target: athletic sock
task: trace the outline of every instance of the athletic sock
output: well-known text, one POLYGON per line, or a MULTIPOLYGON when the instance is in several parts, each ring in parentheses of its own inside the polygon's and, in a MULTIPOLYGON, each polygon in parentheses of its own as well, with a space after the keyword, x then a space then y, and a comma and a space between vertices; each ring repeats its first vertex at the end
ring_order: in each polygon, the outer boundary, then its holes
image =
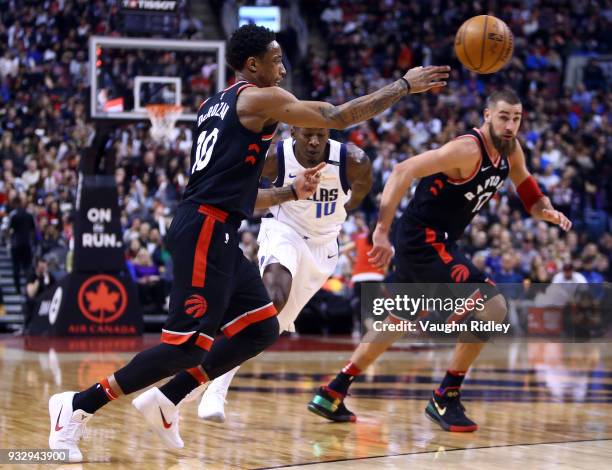
POLYGON ((462 371, 448 370, 439 387, 435 391, 437 395, 444 395, 446 390, 449 388, 460 388, 465 377, 467 371, 462 371))
POLYGON ((109 402, 117 398, 110 389, 107 379, 103 379, 89 388, 81 392, 76 393, 73 399, 72 405, 74 410, 80 409, 88 413, 94 413, 109 402))
POLYGON ((352 383, 356 377, 362 372, 356 365, 351 362, 349 362, 333 380, 329 383, 327 387, 337 393, 341 394, 342 396, 346 396, 349 388, 352 383))
POLYGON ((202 383, 195 378, 192 374, 186 371, 182 371, 177 374, 168 382, 158 389, 173 403, 177 405, 193 390, 197 388, 202 383))

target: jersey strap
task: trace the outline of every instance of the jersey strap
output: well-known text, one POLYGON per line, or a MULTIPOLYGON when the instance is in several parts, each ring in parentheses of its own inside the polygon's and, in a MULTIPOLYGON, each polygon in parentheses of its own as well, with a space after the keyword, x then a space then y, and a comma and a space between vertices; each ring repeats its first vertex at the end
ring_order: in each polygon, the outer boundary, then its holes
POLYGON ((347 147, 345 144, 341 144, 340 151, 340 166, 339 173, 342 189, 346 195, 351 188, 348 180, 347 173, 347 147))
POLYGON ((283 140, 279 140, 276 145, 277 155, 276 154, 277 162, 277 176, 273 184, 276 187, 281 187, 284 185, 285 171, 285 162, 284 153, 283 140))

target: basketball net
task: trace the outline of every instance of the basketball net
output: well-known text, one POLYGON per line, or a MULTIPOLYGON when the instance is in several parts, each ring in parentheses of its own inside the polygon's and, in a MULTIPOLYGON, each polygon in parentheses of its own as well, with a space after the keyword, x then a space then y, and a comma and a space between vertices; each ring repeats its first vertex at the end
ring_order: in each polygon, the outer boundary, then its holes
POLYGON ((171 104, 153 104, 145 106, 151 123, 150 134, 153 139, 158 142, 161 142, 165 140, 170 140, 177 120, 182 112, 183 106, 171 104))

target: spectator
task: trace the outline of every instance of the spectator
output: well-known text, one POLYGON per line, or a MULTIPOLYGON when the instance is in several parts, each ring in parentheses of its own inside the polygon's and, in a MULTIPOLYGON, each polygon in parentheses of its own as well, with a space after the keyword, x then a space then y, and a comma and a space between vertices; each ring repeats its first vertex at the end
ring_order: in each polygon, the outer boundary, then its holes
POLYGON ((370 283, 379 283, 383 281, 385 277, 385 270, 373 267, 369 261, 368 252, 373 248, 372 236, 375 226, 373 222, 367 230, 358 232, 353 237, 353 241, 343 246, 341 251, 351 253, 353 264, 351 279, 353 286, 353 298, 351 305, 353 312, 353 333, 359 334, 361 330, 361 295, 362 287, 370 283))
POLYGON ((131 263, 133 267, 134 278, 138 286, 139 298, 144 311, 148 313, 162 313, 165 299, 165 294, 162 281, 161 281, 159 269, 153 263, 151 257, 145 247, 141 248, 131 263))
POLYGON ((14 210, 10 213, 9 229, 11 244, 11 258, 14 284, 17 294, 21 294, 21 286, 20 281, 21 275, 27 273, 32 264, 32 247, 35 231, 34 217, 24 209, 21 198, 17 197, 13 201, 14 210))
POLYGON ((41 257, 36 260, 34 271, 28 276, 26 287, 26 301, 24 305, 24 332, 27 332, 30 323, 32 319, 39 296, 49 288, 55 284, 55 278, 49 271, 47 261, 41 257))
POLYGON ((258 246, 256 242, 256 239, 252 232, 247 230, 242 232, 240 236, 241 241, 240 241, 239 245, 247 259, 257 263, 257 252, 258 246))
POLYGON ((585 276, 580 273, 575 271, 571 263, 565 263, 561 271, 554 275, 551 282, 553 283, 582 284, 586 284, 587 282, 585 276))
POLYGON ((601 272, 596 268, 597 258, 604 258, 601 256, 597 257, 593 256, 587 256, 583 261, 583 269, 582 273, 587 283, 592 284, 598 284, 604 282, 604 278, 601 272))
POLYGON ((514 253, 504 253, 501 258, 501 269, 493 275, 493 280, 497 283, 521 283, 525 277, 521 273, 516 270, 516 257, 514 253))

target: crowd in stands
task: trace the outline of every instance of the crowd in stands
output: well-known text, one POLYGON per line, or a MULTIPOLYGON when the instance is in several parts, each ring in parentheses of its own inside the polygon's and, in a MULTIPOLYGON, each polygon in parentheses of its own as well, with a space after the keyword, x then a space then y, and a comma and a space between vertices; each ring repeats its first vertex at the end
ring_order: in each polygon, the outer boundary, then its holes
POLYGON ((489 76, 474 74, 462 67, 453 55, 454 34, 466 18, 485 13, 478 2, 437 1, 429 2, 319 0, 310 23, 320 24, 325 48, 312 48, 303 73, 309 80, 310 98, 339 103, 375 90, 399 76, 400 72, 416 65, 449 64, 453 69, 449 85, 439 92, 406 99, 380 116, 347 131, 344 137, 363 148, 374 162, 375 182, 370 201, 364 207, 367 220, 375 216, 376 199, 395 164, 433 147, 439 146, 470 128, 480 126, 485 97, 495 88, 513 86, 522 98, 524 112, 520 138, 530 170, 555 206, 569 216, 575 225, 567 236, 557 228, 527 217, 509 182, 477 217, 469 228, 463 244, 476 263, 499 282, 550 281, 565 270, 581 273, 590 283, 612 279, 610 266, 612 241, 610 216, 612 193, 611 82, 597 58, 612 51, 612 38, 606 33, 612 26, 612 9, 609 3, 592 1, 564 2, 515 1, 504 4, 495 13, 509 25, 514 34, 514 56, 509 65, 500 72, 489 76), (566 88, 566 66, 571 55, 586 57, 581 81, 566 88))
MULTIPOLYGON (((479 3, 435 0, 428 2, 317 0, 316 7, 303 9, 312 27, 317 29, 327 47, 312 49, 302 71, 309 98, 338 103, 372 91, 399 77, 399 73, 415 65, 448 64, 454 66, 449 85, 440 92, 406 98, 381 116, 332 137, 349 140, 362 147, 373 161, 375 184, 359 212, 352 214, 344 227, 339 243, 344 244, 364 233, 374 216, 383 185, 395 164, 425 150, 440 145, 469 128, 480 125, 484 99, 491 90, 511 84, 520 93, 525 111, 520 136, 530 169, 556 206, 575 222, 571 232, 563 235, 556 227, 529 219, 509 183, 470 226, 463 244, 475 262, 499 282, 550 281, 559 273, 580 273, 590 282, 611 279, 612 236, 610 230, 612 165, 611 110, 612 98, 610 80, 598 58, 612 49, 610 33, 612 13, 609 3, 585 0, 568 2, 512 1, 500 6, 496 14, 507 22, 515 36, 515 56, 505 70, 490 76, 480 76, 463 69, 453 57, 453 33, 467 17, 484 12, 473 9, 479 3), (567 88, 565 70, 572 54, 589 57, 581 78, 567 88)), ((57 280, 69 267, 78 163, 94 129, 86 117, 87 58, 83 46, 90 34, 107 35, 117 33, 117 10, 115 1, 55 0, 36 2, 0 1, 0 164, 0 210, 4 247, 10 240, 10 215, 21 204, 34 219, 33 258, 44 257, 57 280)), ((148 137, 146 126, 132 125, 121 128, 115 147, 117 155, 116 178, 121 208, 127 266, 140 286, 141 299, 154 310, 166 307, 163 295, 171 283, 172 262, 164 245, 164 237, 188 179, 191 126, 179 125, 171 142, 159 146, 148 137)), ((348 295, 353 258, 350 251, 340 258, 333 289, 348 295)), ((257 217, 242 224, 242 246, 249 258, 256 259, 257 217)), ((201 23, 183 22, 180 37, 200 37, 201 23)), ((288 136, 288 129, 282 126, 277 138, 288 136)))

